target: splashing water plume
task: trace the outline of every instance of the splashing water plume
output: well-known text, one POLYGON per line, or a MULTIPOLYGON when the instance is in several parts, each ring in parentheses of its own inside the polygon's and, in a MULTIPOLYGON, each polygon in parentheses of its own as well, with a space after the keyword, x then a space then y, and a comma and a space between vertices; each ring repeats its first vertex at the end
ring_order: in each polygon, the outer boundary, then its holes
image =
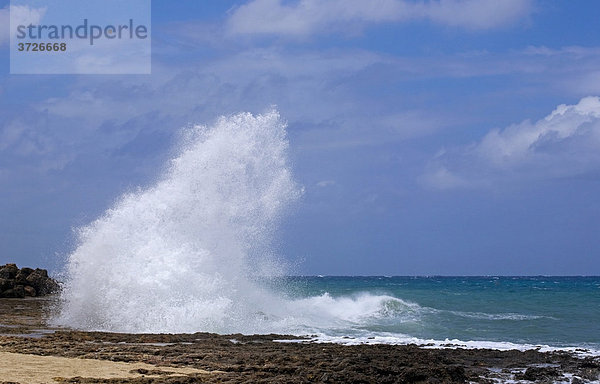
POLYGON ((155 185, 123 196, 101 218, 78 230, 78 246, 68 259, 66 281, 58 323, 76 328, 131 332, 260 332, 264 314, 261 309, 275 305, 279 299, 258 286, 253 279, 262 273, 258 267, 268 253, 269 241, 278 221, 286 207, 301 194, 293 179, 287 163, 287 143, 285 127, 276 110, 262 115, 255 116, 246 113, 220 118, 213 127, 196 126, 189 130, 181 150, 162 177, 155 185))
POLYGON ((170 163, 165 173, 154 185, 123 196, 97 220, 78 230, 78 246, 68 259, 61 311, 54 324, 80 329, 125 332, 185 332, 310 334, 340 330, 361 329, 375 320, 392 318, 413 321, 418 311, 413 304, 388 296, 365 294, 347 297, 333 297, 325 292, 315 296, 292 299, 264 286, 264 277, 272 277, 278 273, 270 256, 269 243, 280 219, 288 206, 302 194, 293 179, 287 161, 288 144, 284 124, 276 111, 256 116, 246 113, 221 118, 213 127, 195 126, 187 132, 179 153, 170 163))

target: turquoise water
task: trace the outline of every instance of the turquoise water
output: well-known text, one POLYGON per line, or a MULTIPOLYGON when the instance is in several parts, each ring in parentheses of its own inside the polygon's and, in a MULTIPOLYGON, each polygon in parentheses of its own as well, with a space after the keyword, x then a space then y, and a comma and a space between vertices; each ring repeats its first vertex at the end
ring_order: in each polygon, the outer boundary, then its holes
POLYGON ((600 277, 290 277, 282 284, 290 299, 305 303, 308 299, 316 306, 322 305, 325 311, 335 314, 342 322, 315 330, 329 336, 342 336, 361 337, 386 336, 400 340, 410 337, 425 340, 489 341, 503 343, 546 345, 557 347, 579 347, 600 350, 600 277))

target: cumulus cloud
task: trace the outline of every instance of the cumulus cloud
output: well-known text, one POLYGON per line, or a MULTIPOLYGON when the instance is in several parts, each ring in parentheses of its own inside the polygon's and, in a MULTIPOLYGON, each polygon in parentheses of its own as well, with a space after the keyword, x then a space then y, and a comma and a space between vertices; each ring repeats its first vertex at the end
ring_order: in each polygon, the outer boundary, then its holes
POLYGON ((271 34, 301 37, 322 32, 342 26, 347 32, 349 25, 359 26, 374 23, 420 21, 427 21, 438 24, 475 30, 498 28, 512 23, 529 15, 533 9, 531 0, 440 0, 434 1, 376 0, 369 1, 359 0, 300 0, 290 4, 281 0, 254 0, 233 10, 228 21, 229 32, 233 34, 271 34))
POLYGON ((421 181, 427 186, 444 189, 461 187, 491 185, 499 181, 514 180, 529 180, 582 175, 600 170, 600 97, 585 97, 574 105, 560 105, 546 117, 535 122, 527 120, 519 124, 512 125, 504 129, 490 131, 477 143, 464 147, 440 151, 431 163, 427 172, 422 176, 421 181))

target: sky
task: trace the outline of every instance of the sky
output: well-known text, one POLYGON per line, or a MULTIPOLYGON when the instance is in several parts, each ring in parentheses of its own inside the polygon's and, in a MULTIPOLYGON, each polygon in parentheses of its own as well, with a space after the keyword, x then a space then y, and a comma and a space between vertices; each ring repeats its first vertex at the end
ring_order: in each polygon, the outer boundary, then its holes
POLYGON ((191 123, 210 124, 220 116, 245 111, 259 114, 275 106, 287 122, 292 171, 305 193, 282 225, 275 242, 276 253, 290 264, 290 273, 317 275, 600 275, 600 15, 600 3, 594 0, 568 1, 524 0, 262 0, 228 1, 204 0, 152 1, 152 75, 10 75, 8 0, 0 0, 0 262, 59 270, 74 245, 73 229, 93 221, 123 193, 151 183, 171 156, 182 129, 191 123))

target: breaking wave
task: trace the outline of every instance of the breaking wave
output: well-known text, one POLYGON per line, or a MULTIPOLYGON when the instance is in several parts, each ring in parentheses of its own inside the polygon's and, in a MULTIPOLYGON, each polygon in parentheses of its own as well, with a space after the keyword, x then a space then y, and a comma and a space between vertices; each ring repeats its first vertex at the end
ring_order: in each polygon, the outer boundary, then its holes
POLYGON ((208 331, 215 332, 252 331, 265 328, 260 313, 269 313, 270 306, 277 306, 281 299, 260 287, 254 281, 257 276, 278 275, 277 261, 271 258, 270 241, 280 219, 289 205, 301 195, 301 190, 294 181, 287 160, 288 143, 284 123, 276 111, 256 116, 246 113, 220 118, 213 127, 196 126, 187 131, 178 155, 172 159, 165 173, 154 185, 124 195, 98 219, 77 231, 78 245, 68 258, 61 312, 55 323, 77 328, 132 332, 175 332, 208 331))

